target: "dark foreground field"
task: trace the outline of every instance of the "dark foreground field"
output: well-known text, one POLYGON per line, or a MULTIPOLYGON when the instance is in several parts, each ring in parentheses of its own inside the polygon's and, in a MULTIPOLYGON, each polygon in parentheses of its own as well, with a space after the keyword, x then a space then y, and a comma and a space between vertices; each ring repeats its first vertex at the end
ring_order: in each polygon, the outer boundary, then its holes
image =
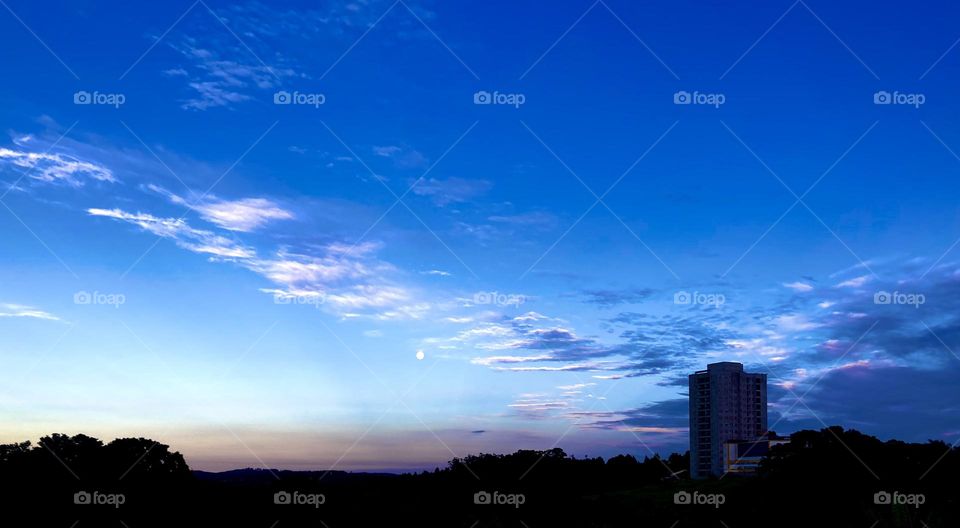
POLYGON ((606 460, 569 458, 560 450, 518 452, 510 455, 477 455, 455 460, 437 471, 404 475, 247 469, 218 473, 191 471, 178 453, 147 439, 118 439, 106 445, 87 436, 50 435, 35 445, 25 443, 0 446, 0 473, 4 526, 120 527, 185 526, 315 527, 368 526, 522 527, 561 526, 610 527, 628 526, 741 528, 765 526, 960 527, 960 495, 957 484, 960 454, 942 442, 915 444, 883 442, 855 431, 833 428, 793 434, 791 444, 776 448, 758 476, 691 481, 684 478, 688 457, 676 454, 666 459, 620 456, 606 460))

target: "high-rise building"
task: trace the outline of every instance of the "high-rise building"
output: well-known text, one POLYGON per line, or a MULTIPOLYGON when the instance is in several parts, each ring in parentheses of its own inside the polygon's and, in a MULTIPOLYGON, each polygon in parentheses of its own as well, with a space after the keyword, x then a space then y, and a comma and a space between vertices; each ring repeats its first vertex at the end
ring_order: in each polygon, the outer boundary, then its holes
POLYGON ((743 372, 743 364, 732 362, 721 362, 708 365, 706 370, 696 372, 689 376, 690 460, 690 473, 693 478, 703 478, 710 475, 721 476, 724 471, 724 446, 726 442, 755 440, 764 436, 767 430, 767 407, 766 374, 743 372))

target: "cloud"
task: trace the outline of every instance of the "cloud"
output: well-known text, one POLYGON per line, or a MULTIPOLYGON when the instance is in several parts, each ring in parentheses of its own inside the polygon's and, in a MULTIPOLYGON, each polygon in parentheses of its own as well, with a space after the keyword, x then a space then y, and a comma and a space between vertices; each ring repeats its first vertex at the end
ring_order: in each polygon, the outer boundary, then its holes
POLYGON ((379 308, 396 306, 410 301, 409 293, 404 289, 396 286, 359 284, 339 293, 332 293, 327 295, 327 301, 348 310, 354 310, 373 307, 379 308))
POLYGON ((214 107, 228 107, 233 104, 243 102, 251 99, 251 97, 239 92, 226 89, 222 84, 212 81, 206 81, 202 82, 191 82, 187 85, 198 93, 196 96, 185 100, 181 106, 183 109, 196 110, 205 110, 214 107))
POLYGON ((493 226, 488 224, 472 224, 465 222, 456 222, 454 227, 455 231, 458 236, 472 236, 482 243, 485 243, 503 234, 500 230, 493 226))
POLYGON ((429 161, 422 153, 416 150, 393 145, 387 146, 374 146, 372 150, 378 156, 392 159, 396 166, 402 168, 408 168, 425 167, 429 161))
MULTIPOLYGON (((352 2, 332 2, 312 3, 314 7, 296 9, 279 7, 254 0, 234 3, 221 9, 220 16, 234 31, 248 39, 258 42, 268 43, 280 38, 300 38, 302 42, 313 42, 322 37, 333 37, 354 42, 358 36, 378 22, 393 2, 386 0, 363 0, 352 2)), ((421 27, 414 17, 387 17, 376 27, 394 30, 393 37, 418 37, 430 38, 430 34, 421 27)), ((410 7, 421 18, 428 21, 436 17, 435 13, 420 6, 413 2, 409 2, 410 7)))
POLYGON ((556 227, 558 223, 557 219, 554 215, 544 212, 530 212, 526 213, 509 215, 492 215, 486 219, 491 222, 510 225, 518 227, 535 228, 550 229, 556 227))
POLYGON ((431 308, 430 304, 416 299, 408 289, 385 281, 384 275, 395 270, 392 266, 372 258, 371 254, 378 245, 371 243, 363 244, 353 247, 333 242, 319 249, 319 255, 298 253, 281 250, 269 257, 259 257, 255 250, 241 243, 205 230, 195 229, 182 219, 162 218, 143 213, 131 213, 116 209, 94 209, 86 210, 92 216, 105 217, 133 224, 148 232, 174 241, 178 246, 191 251, 231 260, 271 281, 277 287, 260 289, 287 303, 310 304, 326 307, 339 314, 352 317, 369 316, 382 320, 422 318, 431 308))
POLYGON ((847 355, 848 359, 888 360, 928 366, 953 356, 947 350, 960 344, 960 268, 955 263, 928 270, 912 261, 902 263, 891 262, 882 267, 876 264, 882 278, 870 280, 875 289, 849 288, 834 288, 821 291, 819 297, 811 299, 806 296, 795 298, 791 314, 775 320, 792 333, 801 333, 809 342, 805 349, 809 361, 829 361, 856 342, 856 348, 847 355))
POLYGON ((0 148, 0 164, 5 163, 21 168, 32 179, 47 183, 60 183, 75 187, 81 187, 89 180, 114 183, 118 181, 110 170, 98 164, 81 160, 65 154, 33 152, 4 148, 0 148))
POLYGON ((543 361, 552 359, 552 355, 544 354, 529 356, 490 356, 478 358, 474 358, 471 363, 479 365, 489 366, 497 364, 506 364, 543 361))
MULTIPOLYGON (((457 219, 454 223, 454 233, 458 236, 467 236, 475 238, 479 243, 490 246, 508 240, 512 243, 530 243, 533 238, 544 232, 556 228, 559 220, 554 215, 543 212, 530 212, 518 214, 502 214, 487 216, 479 222, 468 218, 463 220, 457 219)), ((488 182, 484 182, 472 189, 473 184, 467 185, 462 189, 448 195, 441 194, 435 195, 434 203, 443 206, 458 202, 466 202, 475 197, 480 196, 493 186, 488 182)), ((429 193, 440 192, 436 189, 431 189, 429 193)))
POLYGON ((523 394, 506 406, 524 419, 540 420, 552 417, 561 411, 567 411, 572 407, 572 402, 562 399, 556 398, 541 394, 523 394))
POLYGON ((474 357, 470 362, 497 370, 519 372, 582 371, 598 372, 598 380, 663 375, 700 366, 698 358, 717 353, 736 351, 731 342, 738 335, 724 327, 718 316, 699 314, 679 316, 648 316, 644 314, 622 313, 608 322, 623 328, 615 342, 606 342, 594 337, 579 336, 573 329, 558 325, 559 321, 539 314, 535 317, 521 316, 483 323, 458 333, 451 341, 481 351, 495 351, 499 353, 474 357))
POLYGON ((796 332, 799 331, 807 331, 817 328, 820 324, 809 320, 804 315, 796 314, 791 315, 782 315, 776 318, 776 322, 779 328, 783 330, 796 332))
POLYGON ((254 230, 273 220, 285 220, 295 218, 292 213, 279 207, 272 201, 261 198, 248 198, 232 201, 213 201, 194 206, 201 214, 203 218, 225 229, 245 232, 254 230))
POLYGON ((623 304, 634 304, 642 302, 646 300, 657 291, 647 288, 634 288, 632 289, 585 290, 581 293, 586 297, 585 302, 607 307, 623 304))
POLYGON ((402 151, 401 147, 390 145, 392 146, 374 146, 373 151, 377 156, 386 157, 392 157, 401 152, 402 151))
POLYGON ((314 296, 322 300, 319 305, 347 317, 370 317, 378 320, 421 319, 433 308, 431 304, 417 298, 413 291, 403 286, 389 282, 386 277, 396 271, 393 266, 376 259, 372 254, 380 247, 376 243, 367 243, 353 247, 338 243, 331 243, 308 254, 279 251, 272 258, 256 259, 244 263, 245 266, 266 278, 279 287, 268 293, 299 297, 314 296))
POLYGON ((177 245, 185 249, 198 253, 203 253, 225 258, 251 259, 255 257, 255 250, 209 231, 192 228, 183 219, 163 218, 143 213, 131 213, 116 209, 89 208, 86 212, 92 216, 105 217, 130 223, 138 226, 142 229, 158 236, 174 240, 177 245))
POLYGON ((429 275, 439 276, 444 277, 448 277, 452 275, 450 272, 439 270, 430 270, 422 272, 421 271, 422 274, 429 275))
POLYGON ((841 282, 836 285, 837 288, 858 288, 870 281, 870 276, 864 275, 849 279, 841 282))
MULTIPOLYGON (((25 152, 57 154, 66 162, 77 161, 79 165, 65 164, 63 168, 71 178, 60 179, 63 184, 70 183, 76 188, 97 186, 93 190, 109 190, 112 198, 127 201, 134 199, 130 192, 140 190, 145 183, 177 185, 206 185, 223 174, 227 167, 218 164, 214 165, 179 155, 161 144, 150 144, 151 155, 132 135, 120 145, 108 141, 96 134, 84 133, 79 126, 71 130, 46 117, 39 120, 46 128, 40 133, 25 134, 14 131, 10 132, 15 146, 11 149, 25 152), (114 186, 101 185, 101 181, 126 184, 114 186)), ((40 161, 39 169, 57 161, 40 161)), ((7 161, 0 157, 0 172, 7 161)), ((143 131, 135 130, 136 135, 144 136, 143 131)), ((25 177, 24 181, 40 182, 25 177)))
POLYGON ((797 292, 808 292, 813 290, 814 288, 813 286, 807 283, 799 281, 788 283, 784 283, 783 286, 787 288, 791 289, 797 292))
MULTIPOLYGON (((871 259, 871 266, 878 275, 860 276, 840 282, 835 288, 818 289, 816 297, 804 291, 793 291, 787 302, 763 309, 740 325, 742 337, 732 341, 738 356, 753 371, 768 372, 771 427, 776 417, 783 417, 778 429, 819 428, 826 424, 838 423, 883 437, 920 441, 955 433, 960 414, 960 402, 955 397, 955 380, 960 370, 960 266, 952 262, 928 269, 925 259, 871 259)), ((681 375, 668 384, 684 386, 681 375)))
POLYGON ((47 312, 28 306, 16 304, 4 303, 0 303, 0 318, 6 317, 27 318, 31 318, 44 320, 59 321, 60 318, 47 312))
POLYGON ((202 218, 220 227, 231 231, 248 232, 253 231, 262 227, 273 220, 287 220, 295 218, 293 213, 282 208, 273 201, 263 198, 247 198, 236 200, 223 200, 210 195, 200 197, 199 201, 189 201, 156 185, 150 184, 146 188, 165 196, 174 203, 185 206, 199 213, 202 218))
POLYGON ((320 256, 294 253, 282 250, 277 252, 275 258, 261 260, 256 263, 256 271, 276 283, 291 286, 318 284, 330 284, 349 279, 356 279, 371 275, 374 270, 362 259, 374 245, 371 244, 357 248, 349 254, 338 245, 328 245, 320 256))
POLYGON ((486 180, 468 179, 453 177, 448 179, 436 179, 432 178, 421 180, 414 186, 412 192, 420 196, 428 197, 437 205, 442 207, 455 203, 462 203, 484 194, 492 187, 492 183, 486 180))
MULTIPOLYGON (((185 80, 191 94, 180 106, 185 109, 201 111, 219 107, 229 108, 258 97, 270 97, 259 92, 276 89, 296 79, 307 80, 309 68, 300 65, 315 61, 318 53, 343 49, 376 24, 382 45, 395 45, 397 39, 433 38, 416 18, 408 16, 381 19, 391 4, 385 0, 363 0, 354 2, 322 2, 315 7, 293 8, 254 1, 239 2, 215 8, 216 22, 207 14, 186 19, 179 25, 183 30, 167 39, 176 53, 177 64, 163 69, 163 74, 170 78, 185 80), (277 50, 285 50, 282 56, 277 50)), ((409 6, 422 20, 430 21, 435 14, 411 2, 409 6)), ((335 54, 320 60, 329 64, 337 58, 335 54)))
MULTIPOLYGON (((188 69, 181 66, 165 70, 165 76, 177 78, 184 78, 194 94, 182 102, 181 108, 191 110, 205 110, 217 107, 230 107, 253 98, 251 93, 256 90, 262 91, 276 89, 284 80, 299 76, 293 68, 268 65, 260 62, 259 55, 239 43, 231 41, 223 42, 209 37, 210 33, 204 33, 204 45, 195 38, 185 37, 169 46, 190 64, 188 69)), ((279 57, 263 53, 264 56, 279 57)))
POLYGON ((674 435, 681 437, 687 434, 689 429, 689 403, 687 398, 679 398, 655 402, 636 408, 618 411, 594 412, 588 411, 571 413, 573 417, 589 420, 587 427, 595 429, 656 433, 674 435))
MULTIPOLYGON (((960 421, 960 391, 955 390, 957 380, 960 375, 960 361, 956 361, 941 369, 928 369, 911 367, 873 366, 861 364, 829 372, 803 400, 820 419, 810 415, 803 403, 799 404, 784 422, 795 428, 821 428, 821 419, 829 424, 841 424, 882 437, 922 442, 933 438, 951 442, 955 439, 945 435, 957 432, 957 425, 960 421)), ((777 408, 785 411, 795 400, 793 394, 785 394, 777 408)), ((796 395, 803 395, 806 390, 794 389, 796 395)))
POLYGON ((596 385, 596 383, 578 383, 576 384, 560 386, 556 388, 566 391, 572 391, 581 389, 596 385))

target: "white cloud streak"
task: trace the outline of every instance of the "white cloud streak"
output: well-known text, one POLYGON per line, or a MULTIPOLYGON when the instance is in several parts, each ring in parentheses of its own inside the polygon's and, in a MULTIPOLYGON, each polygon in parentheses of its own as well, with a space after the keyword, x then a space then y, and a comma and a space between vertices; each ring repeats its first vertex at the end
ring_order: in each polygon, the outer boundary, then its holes
POLYGON ((64 154, 32 152, 5 148, 0 148, 0 163, 6 163, 23 169, 31 179, 48 183, 58 183, 76 187, 80 187, 90 180, 114 183, 117 180, 111 171, 105 167, 91 162, 80 160, 64 154))

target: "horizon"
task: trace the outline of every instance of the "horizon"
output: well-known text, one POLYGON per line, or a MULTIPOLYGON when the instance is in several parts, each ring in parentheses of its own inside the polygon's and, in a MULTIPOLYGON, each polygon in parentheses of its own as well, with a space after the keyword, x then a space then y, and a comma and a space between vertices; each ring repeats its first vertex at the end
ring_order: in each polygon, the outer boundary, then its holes
MULTIPOLYGON (((227 467, 223 469, 201 469, 190 467, 191 472, 213 473, 214 474, 244 471, 270 472, 321 473, 388 474, 394 475, 413 474, 447 468, 447 464, 455 459, 451 459, 442 464, 432 466, 395 468, 365 468, 357 470, 338 468, 301 468, 254 466, 227 467)), ((664 461, 673 456, 689 456, 689 449, 683 452, 655 453, 638 457, 628 453, 620 453, 604 457, 592 456, 588 454, 581 456, 565 452, 566 455, 584 460, 598 458, 607 463, 613 458, 623 456, 634 456, 635 460, 641 463, 648 459, 652 460, 659 458, 664 461)), ((518 449, 513 452, 507 453, 481 452, 469 453, 456 457, 461 460, 468 457, 489 455, 498 456, 512 455, 522 452, 543 452, 551 449, 518 449)), ((768 433, 780 439, 789 439, 797 431, 784 435, 769 430, 768 433)), ((87 436, 106 444, 122 438, 108 440, 89 436, 82 433, 74 433, 78 435, 87 436)), ((895 438, 884 439, 876 438, 882 442, 898 442, 903 441, 895 438)), ((171 449, 174 454, 183 455, 175 447, 160 443, 171 449)), ((34 447, 38 446, 37 439, 25 439, 34 447)), ((855 432, 860 433, 856 429, 848 428, 843 430, 848 433, 855 432)), ((922 445, 926 442, 906 442, 912 445, 922 445)), ((843 426, 833 425, 816 432, 843 426)), ((687 469, 679 469, 675 474, 686 473, 687 469)), ((65 434, 72 437, 70 433, 50 433, 54 434, 65 434)), ((141 437, 124 437, 128 438, 143 438, 141 437)), ((665 468, 670 467, 665 464, 665 468)), ((869 466, 864 467, 869 470, 869 466)))
POLYGON ((863 2, 840 5, 811 0, 740 6, 588 0, 551 6, 497 1, 474 5, 421 0, 330 2, 188 1, 150 5, 4 0, 0 20, 5 62, 0 150, 0 351, 0 444, 61 432, 101 438, 148 437, 182 453, 192 469, 219 471, 244 468, 420 471, 469 454, 560 448, 577 457, 684 453, 688 448, 687 376, 713 362, 733 361, 767 377, 769 429, 784 434, 836 424, 887 440, 960 442, 960 211, 956 198, 960 146, 957 6, 923 3, 904 10, 863 2))

